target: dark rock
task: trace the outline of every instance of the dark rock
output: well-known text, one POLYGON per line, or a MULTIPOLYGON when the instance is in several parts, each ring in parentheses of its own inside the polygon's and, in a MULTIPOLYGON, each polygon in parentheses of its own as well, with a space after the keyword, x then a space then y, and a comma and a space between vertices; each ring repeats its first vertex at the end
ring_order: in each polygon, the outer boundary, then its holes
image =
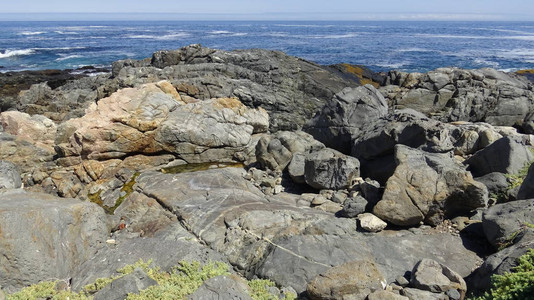
POLYGON ((384 83, 385 77, 382 73, 378 73, 374 72, 365 66, 361 65, 341 64, 334 65, 324 66, 325 69, 348 80, 359 82, 361 85, 370 84, 377 88, 384 83))
POLYGON ((493 172, 487 174, 480 177, 475 178, 475 180, 484 184, 487 188, 489 193, 493 193, 495 194, 500 193, 504 191, 508 188, 509 183, 507 177, 502 173, 497 172, 493 172))
POLYGON ((367 200, 368 204, 366 208, 367 211, 372 211, 372 210, 377 203, 381 200, 383 193, 383 189, 377 181, 366 178, 364 182, 360 183, 361 184, 357 187, 361 192, 363 197, 367 200))
POLYGON ((534 197, 534 164, 531 164, 531 165, 528 170, 527 176, 524 179, 518 191, 516 198, 518 200, 529 199, 533 199, 534 197))
POLYGON ((450 217, 468 213, 477 208, 487 206, 488 194, 486 187, 473 179, 470 173, 466 171, 462 165, 454 160, 451 154, 428 153, 401 145, 397 145, 395 155, 397 167, 393 176, 388 179, 382 199, 373 209, 373 213, 380 218, 393 224, 401 226, 414 226, 423 221, 427 224, 436 225, 440 223, 445 216, 450 217))
POLYGON ((305 159, 305 173, 304 175, 306 183, 316 189, 332 189, 336 190, 341 189, 345 189, 351 186, 353 178, 359 177, 359 169, 360 165, 358 160, 352 157, 343 154, 333 149, 324 149, 308 154, 305 159))
POLYGON ((334 96, 306 126, 304 130, 311 134, 318 140, 322 142, 328 147, 333 148, 346 154, 350 154, 352 139, 360 134, 361 129, 369 126, 381 117, 384 117, 388 111, 387 103, 381 94, 371 85, 355 88, 346 88, 334 96))
POLYGON ((207 280, 192 294, 187 298, 190 300, 217 300, 221 299, 244 300, 252 300, 248 293, 248 285, 241 278, 234 278, 231 276, 218 276, 207 280))
POLYGON ((307 286, 307 291, 310 298, 315 300, 331 300, 348 298, 353 299, 364 300, 371 293, 378 290, 383 290, 386 284, 385 279, 376 266, 373 261, 362 260, 350 262, 340 265, 334 267, 314 278, 307 286))
POLYGON ((121 300, 126 299, 129 293, 135 294, 140 292, 142 290, 154 285, 157 285, 157 282, 151 278, 140 268, 136 268, 132 273, 120 278, 115 280, 109 284, 93 295, 94 300, 121 300))
POLYGON ((359 196, 348 198, 343 205, 343 209, 339 212, 339 216, 349 218, 353 218, 365 212, 368 205, 368 201, 364 198, 358 195, 359 196))
POLYGON ((512 238, 514 233, 516 233, 522 229, 526 224, 534 224, 534 200, 530 199, 531 200, 521 200, 498 204, 488 209, 483 215, 483 223, 484 231, 489 242, 496 248, 506 243, 508 239, 512 238))
POLYGON ((17 167, 13 163, 6 161, 0 160, 0 190, 5 189, 17 189, 22 186, 21 177, 17 167))
POLYGON ((50 278, 66 278, 70 277, 74 269, 95 255, 98 249, 102 247, 108 235, 105 212, 95 204, 72 199, 61 199, 47 194, 31 193, 20 190, 9 190, 0 194, 0 211, 2 215, 0 220, 2 231, 0 242, 0 254, 3 259, 0 269, 0 285, 9 291, 50 278))
POLYGON ((508 174, 517 174, 530 162, 534 160, 534 155, 531 150, 530 141, 519 137, 503 137, 487 147, 479 151, 463 163, 469 166, 469 170, 473 173, 474 176, 479 177, 494 172, 498 172, 508 174))
POLYGON ((431 259, 423 259, 414 266, 412 273, 411 283, 413 287, 435 293, 447 292, 452 289, 457 290, 462 296, 460 297, 465 297, 467 286, 463 278, 458 274, 449 268, 431 259))

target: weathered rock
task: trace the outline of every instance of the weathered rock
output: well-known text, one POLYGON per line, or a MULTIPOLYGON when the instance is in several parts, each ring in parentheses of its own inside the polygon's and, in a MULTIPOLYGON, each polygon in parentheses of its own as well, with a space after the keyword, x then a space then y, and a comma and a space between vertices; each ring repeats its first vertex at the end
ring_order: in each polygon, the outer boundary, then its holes
POLYGON ((387 182, 382 200, 374 207, 373 213, 380 218, 393 224, 401 226, 410 226, 417 225, 423 221, 428 224, 435 225, 439 224, 445 216, 449 217, 467 213, 479 207, 486 207, 488 199, 488 193, 486 187, 472 178, 471 174, 464 169, 462 165, 454 161, 451 153, 447 154, 428 153, 401 145, 397 145, 395 149, 395 157, 398 165, 393 175, 387 182))
POLYGON ((340 217, 353 218, 365 212, 368 205, 368 201, 364 198, 358 195, 354 197, 352 197, 347 199, 343 205, 343 210, 339 212, 340 217))
POLYGON ((5 189, 17 189, 22 186, 21 177, 17 167, 11 162, 5 161, 0 160, 0 190, 5 189))
POLYGON ((191 300, 216 300, 221 299, 244 300, 253 300, 248 293, 248 285, 238 278, 235 278, 231 276, 218 276, 207 280, 192 294, 187 298, 191 300))
POLYGON ((377 232, 381 231, 386 228, 387 225, 388 224, 372 214, 368 213, 365 213, 358 216, 358 220, 360 221, 360 226, 365 230, 371 232, 377 232))
POLYGON ((507 177, 502 173, 496 172, 492 172, 480 177, 475 178, 475 180, 484 184, 487 188, 489 193, 493 193, 497 194, 498 193, 503 192, 508 188, 509 184, 507 177))
POLYGON ((507 239, 511 238, 513 234, 519 231, 526 224, 534 224, 534 200, 530 199, 531 200, 519 200, 495 205, 484 212, 483 217, 483 223, 484 232, 489 242, 496 247, 505 243, 507 239))
POLYGON ((508 174, 518 174, 520 170, 524 168, 527 163, 534 161, 534 155, 531 149, 530 140, 526 140, 520 137, 503 137, 484 149, 479 151, 463 163, 469 166, 469 170, 477 177, 485 175, 492 172, 498 172, 508 174))
POLYGON ((370 294, 368 296, 367 300, 407 300, 410 298, 391 292, 387 291, 383 290, 385 291, 377 291, 370 294))
POLYGON ((326 272, 319 275, 310 282, 307 287, 307 291, 310 298, 319 300, 322 299, 326 300, 343 299, 347 298, 364 300, 371 293, 378 290, 383 290, 386 285, 386 282, 383 276, 372 261, 361 260, 350 262, 331 268, 326 272))
POLYGON ((5 133, 0 132, 0 160, 9 161, 17 166, 22 175, 33 172, 37 169, 44 165, 50 164, 54 159, 55 151, 50 147, 45 147, 41 145, 37 145, 28 141, 25 139, 5 133))
POLYGON ((53 145, 56 132, 56 124, 51 120, 41 115, 37 115, 31 116, 25 113, 14 111, 0 113, 0 124, 3 128, 4 132, 26 139, 32 142, 42 142, 49 145, 53 145))
POLYGON ((335 190, 347 188, 352 185, 352 179, 359 176, 359 169, 360 165, 358 160, 352 157, 347 156, 333 149, 324 149, 319 151, 313 152, 307 155, 305 159, 305 180, 307 184, 317 189, 333 189, 335 190))
POLYGON ((294 153, 290 163, 288 166, 288 172, 291 178, 294 182, 303 184, 306 183, 305 180, 305 160, 306 156, 302 153, 298 152, 294 153))
POLYGON ((359 191, 361 191, 363 197, 368 201, 368 206, 366 210, 371 211, 374 206, 381 200, 383 192, 383 189, 377 181, 366 178, 364 182, 360 183, 358 187, 359 191))
POLYGON ((159 231, 152 236, 141 238, 132 238, 127 234, 123 235, 120 231, 115 233, 115 244, 107 244, 94 255, 77 268, 72 274, 72 289, 79 292, 85 285, 93 283, 96 279, 106 277, 120 275, 115 271, 127 265, 135 263, 141 259, 146 262, 152 260, 151 267, 159 267, 163 270, 170 271, 173 267, 178 266, 180 261, 197 261, 203 264, 212 261, 227 261, 223 256, 201 244, 194 236, 177 223, 174 224, 163 230, 159 231))
POLYGON ((449 298, 443 293, 434 293, 427 291, 422 290, 413 288, 405 288, 402 290, 402 294, 407 297, 411 300, 449 300, 449 298))
POLYGON ((392 71, 387 75, 386 82, 397 86, 386 87, 381 89, 385 96, 394 106, 412 108, 430 115, 442 121, 456 121, 487 122, 494 125, 504 125, 508 126, 521 125, 528 114, 532 109, 534 96, 527 79, 511 73, 504 73, 488 68, 477 70, 464 70, 456 68, 440 68, 425 74, 417 73, 408 74, 402 72, 392 71))
POLYGON ((256 147, 256 156, 258 161, 264 168, 282 171, 289 165, 293 158, 294 154, 299 153, 305 155, 310 152, 319 150, 324 148, 323 144, 317 141, 310 135, 301 131, 292 132, 284 131, 280 131, 270 136, 265 136, 260 139, 256 147))
POLYGON ((155 154, 163 151, 174 153, 179 157, 191 163, 218 161, 231 161, 247 148, 253 133, 266 130, 269 118, 264 110, 249 110, 236 99, 215 99, 182 105, 173 93, 167 93, 160 87, 165 85, 161 83, 144 85, 136 89, 124 89, 105 99, 100 100, 97 105, 92 105, 83 118, 69 120, 59 128, 56 143, 59 154, 64 157, 78 156, 97 160, 126 157, 129 153, 155 154))
POLYGON ((73 270, 95 254, 107 238, 108 232, 105 215, 102 209, 95 204, 71 199, 62 199, 46 194, 30 193, 19 190, 0 193, 0 211, 2 215, 0 219, 0 227, 2 231, 0 242, 0 252, 2 258, 0 284, 9 291, 18 288, 44 280, 56 278, 69 278, 72 274, 73 270))
POLYGON ((520 187, 516 198, 517 200, 528 199, 533 199, 534 197, 534 164, 531 164, 528 170, 527 176, 524 179, 520 187))
POLYGON ((462 299, 464 298, 467 290, 467 285, 461 276, 446 266, 430 259, 423 259, 414 266, 412 273, 411 284, 416 288, 436 293, 446 292, 451 289, 457 290, 460 294, 462 299))
POLYGON ((129 293, 135 294, 140 292, 142 290, 154 285, 157 285, 157 282, 151 278, 140 268, 136 268, 132 273, 120 278, 115 280, 109 284, 93 295, 94 300, 121 300, 126 299, 129 293))
POLYGON ((344 153, 349 154, 351 150, 351 146, 352 139, 358 135, 361 129, 369 126, 379 118, 385 116, 388 111, 387 103, 381 94, 371 85, 364 85, 366 86, 355 88, 346 88, 334 96, 306 126, 304 130, 311 134, 318 140, 322 142, 328 147, 338 150, 344 153))

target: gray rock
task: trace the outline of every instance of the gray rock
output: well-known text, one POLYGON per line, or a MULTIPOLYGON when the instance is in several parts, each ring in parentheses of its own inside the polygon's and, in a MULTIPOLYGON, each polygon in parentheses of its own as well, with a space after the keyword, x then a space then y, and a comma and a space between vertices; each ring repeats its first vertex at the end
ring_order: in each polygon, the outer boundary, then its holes
POLYGON ((370 212, 379 200, 380 201, 382 197, 383 193, 383 188, 381 187, 379 182, 366 178, 364 182, 360 183, 359 187, 358 187, 361 192, 363 197, 368 201, 368 206, 366 209, 370 212))
POLYGON ((0 161, 0 190, 5 189, 16 189, 22 187, 21 176, 17 167, 13 163, 6 161, 0 161))
MULTIPOLYGON (((256 147, 256 156, 258 161, 264 168, 274 170, 282 171, 289 165, 292 160, 295 153, 307 154, 310 152, 319 150, 324 148, 323 144, 317 141, 310 135, 301 131, 292 132, 286 131, 280 131, 270 136, 265 136, 260 139, 256 147)), ((298 165, 294 165, 293 170, 298 169, 298 165)))
POLYGON ((47 194, 31 193, 20 190, 8 190, 0 194, 0 215, 0 227, 2 231, 0 242, 0 254, 3 259, 0 269, 0 285, 9 291, 41 281, 53 278, 69 278, 73 270, 92 257, 103 245, 108 235, 108 229, 106 223, 106 216, 103 210, 95 204, 72 199, 61 199, 47 194))
POLYGON ((339 152, 332 149, 325 149, 308 154, 305 159, 305 179, 307 184, 317 189, 332 189, 336 190, 341 189, 345 189, 352 185, 352 179, 359 176, 359 169, 360 165, 358 160, 352 157, 347 156, 339 152))
POLYGON ((534 161, 534 155, 531 150, 530 141, 526 141, 520 137, 503 137, 487 147, 479 151, 463 163, 469 166, 469 170, 473 173, 474 176, 479 177, 494 172, 498 172, 508 174, 517 174, 530 162, 534 161))
POLYGON ((458 300, 463 299, 459 291, 455 289, 451 289, 447 291, 446 294, 449 298, 451 300, 458 300))
POLYGON ((151 278, 140 268, 136 268, 132 273, 113 281, 109 284, 93 295, 94 300, 121 300, 126 299, 129 293, 135 294, 140 292, 142 290, 154 285, 157 285, 157 282, 151 278))
POLYGON ((360 215, 359 214, 358 219, 361 227, 365 230, 369 232, 378 232, 383 230, 387 227, 387 223, 383 221, 377 217, 372 214, 368 213, 364 213, 360 215))
POLYGON ((412 273, 411 283, 413 287, 435 293, 447 292, 452 289, 457 290, 464 298, 467 290, 467 285, 461 276, 449 268, 431 259, 423 259, 414 266, 412 273))
POLYGON ((408 300, 409 298, 392 292, 386 291, 377 291, 368 295, 368 296, 367 300, 408 300))
POLYGON ((533 199, 534 197, 534 164, 531 164, 531 165, 528 170, 527 176, 524 179, 518 191, 516 199, 518 200, 527 199, 533 199))
POLYGON ((348 298, 353 299, 364 300, 371 293, 377 290, 383 290, 386 285, 385 279, 372 261, 364 260, 359 260, 342 264, 334 267, 314 278, 307 286, 307 292, 311 299, 323 300, 331 300, 348 298))
POLYGON ((534 200, 530 199, 531 200, 519 200, 495 205, 484 212, 482 223, 486 237, 491 244, 496 247, 506 242, 507 239, 511 238, 513 234, 519 231, 527 224, 534 224, 534 200))
POLYGON ((347 154, 351 152, 351 143, 353 138, 359 135, 361 129, 369 126, 379 118, 385 116, 388 111, 387 103, 381 94, 372 85, 364 85, 366 86, 355 88, 346 88, 334 96, 306 126, 304 130, 311 134, 318 140, 322 142, 328 147, 335 149, 347 154))
POLYGON ((288 172, 292 180, 297 183, 306 183, 304 175, 305 175, 305 154, 299 152, 295 153, 294 153, 290 163, 288 167, 288 172))
POLYGON ((231 276, 218 276, 207 280, 192 294, 187 298, 191 300, 221 300, 225 299, 232 300, 253 300, 248 293, 248 286, 245 282, 238 278, 234 278, 231 276))
POLYGON ((502 173, 496 172, 492 172, 480 177, 475 178, 475 180, 484 184, 487 188, 489 193, 499 193, 505 191, 508 187, 509 183, 507 177, 502 173))
POLYGON ((190 233, 177 223, 175 223, 165 229, 159 231, 152 236, 140 238, 131 237, 127 234, 123 234, 120 232, 115 233, 115 244, 108 244, 87 260, 71 273, 72 279, 72 288, 75 292, 81 290, 85 285, 93 283, 96 279, 119 275, 116 271, 124 266, 135 263, 141 259, 146 262, 152 260, 151 267, 160 267, 162 270, 169 271, 174 267, 178 265, 180 261, 197 261, 203 264, 213 261, 227 261, 223 256, 203 245, 190 233))
POLYGON ((354 218, 361 214, 365 212, 368 205, 368 201, 364 198, 358 195, 359 196, 352 197, 347 199, 343 205, 343 209, 339 212, 339 216, 349 218, 354 218))
POLYGON ((486 187, 473 179, 470 173, 466 171, 462 165, 455 161, 451 154, 444 154, 428 153, 398 144, 395 148, 395 156, 397 163, 394 175, 388 179, 382 199, 373 209, 373 213, 378 217, 393 224, 401 226, 414 226, 423 221, 427 224, 436 225, 440 223, 445 216, 450 217, 468 213, 477 208, 487 206, 488 194, 486 187))
POLYGON ((402 294, 407 297, 411 300, 449 300, 447 296, 443 293, 434 293, 427 291, 417 289, 413 288, 405 288, 402 290, 402 294))

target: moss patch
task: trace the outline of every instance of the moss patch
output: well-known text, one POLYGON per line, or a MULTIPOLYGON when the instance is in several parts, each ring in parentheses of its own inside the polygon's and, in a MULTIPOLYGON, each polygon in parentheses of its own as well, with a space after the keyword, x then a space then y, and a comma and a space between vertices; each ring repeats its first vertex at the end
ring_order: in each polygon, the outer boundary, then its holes
POLYGON ((90 201, 98 205, 103 208, 106 214, 113 215, 115 210, 119 207, 122 203, 133 191, 133 186, 135 185, 137 177, 141 174, 137 171, 128 182, 124 184, 120 191, 121 196, 115 201, 115 205, 111 207, 105 205, 101 197, 102 189, 93 194, 88 193, 88 197, 90 201))
POLYGON ((534 69, 527 69, 523 70, 520 70, 515 73, 519 74, 534 74, 534 69))
POLYGON ((233 167, 238 168, 242 168, 245 166, 241 163, 199 163, 197 164, 187 164, 176 166, 161 169, 161 172, 165 174, 175 174, 195 172, 200 171, 204 171, 209 169, 222 168, 233 167))

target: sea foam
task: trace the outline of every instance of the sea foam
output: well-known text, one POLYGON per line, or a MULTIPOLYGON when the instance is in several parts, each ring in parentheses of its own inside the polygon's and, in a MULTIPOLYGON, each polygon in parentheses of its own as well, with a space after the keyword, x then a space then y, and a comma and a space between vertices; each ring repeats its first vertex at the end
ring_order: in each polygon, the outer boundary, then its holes
POLYGON ((0 58, 7 58, 17 56, 30 55, 35 53, 36 52, 32 49, 24 49, 20 50, 6 50, 2 53, 1 51, 0 54, 0 58))

